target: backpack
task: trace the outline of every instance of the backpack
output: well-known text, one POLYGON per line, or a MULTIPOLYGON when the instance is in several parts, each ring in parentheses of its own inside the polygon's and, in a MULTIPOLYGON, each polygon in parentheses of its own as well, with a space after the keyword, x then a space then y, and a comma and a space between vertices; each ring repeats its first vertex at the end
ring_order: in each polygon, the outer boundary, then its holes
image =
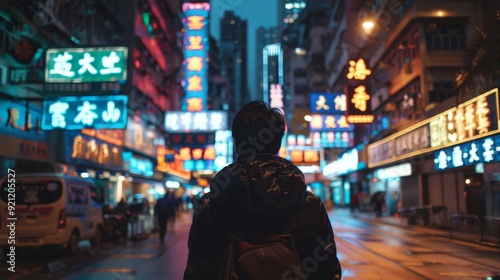
POLYGON ((223 280, 260 280, 295 279, 303 279, 294 277, 298 277, 301 267, 299 254, 297 250, 292 232, 296 219, 292 218, 289 224, 282 233, 274 234, 267 232, 261 228, 251 230, 252 234, 242 235, 230 230, 229 233, 230 240, 226 253, 223 275, 223 280))

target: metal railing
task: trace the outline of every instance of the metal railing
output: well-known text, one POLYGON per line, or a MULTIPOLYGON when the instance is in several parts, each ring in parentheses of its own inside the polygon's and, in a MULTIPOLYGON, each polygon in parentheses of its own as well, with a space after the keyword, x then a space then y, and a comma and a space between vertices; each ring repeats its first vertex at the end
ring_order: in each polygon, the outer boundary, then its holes
POLYGON ((500 244, 500 217, 486 216, 482 219, 482 223, 480 235, 480 240, 500 244))
POLYGON ((426 205, 421 206, 414 206, 407 208, 402 208, 398 209, 398 213, 402 219, 406 219, 407 224, 412 225, 426 225, 438 227, 445 227, 448 223, 448 210, 446 206, 426 205))
POLYGON ((450 215, 450 231, 449 229, 450 236, 454 236, 467 235, 472 236, 472 238, 476 240, 481 241, 481 237, 482 227, 481 219, 476 215, 460 213, 454 213, 450 215))

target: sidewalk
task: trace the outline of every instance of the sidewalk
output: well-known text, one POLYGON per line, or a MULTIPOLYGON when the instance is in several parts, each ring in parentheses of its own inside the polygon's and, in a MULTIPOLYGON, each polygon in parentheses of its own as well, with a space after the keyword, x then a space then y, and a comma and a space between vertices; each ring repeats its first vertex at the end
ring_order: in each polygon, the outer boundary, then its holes
POLYGON ((332 217, 338 216, 343 217, 348 217, 366 221, 366 222, 382 224, 387 224, 406 228, 432 235, 453 239, 474 243, 485 245, 494 246, 498 246, 498 245, 480 241, 480 237, 476 234, 465 233, 459 232, 453 232, 447 229, 443 229, 430 226, 413 225, 409 225, 406 219, 392 216, 388 216, 376 217, 374 213, 368 212, 358 212, 355 214, 351 214, 349 208, 342 208, 338 207, 328 211, 328 215, 332 217))
POLYGON ((116 250, 106 258, 91 264, 83 269, 59 279, 70 280, 79 280, 90 279, 97 280, 104 279, 108 280, 121 279, 133 280, 136 279, 182 279, 187 259, 187 240, 191 222, 191 212, 180 213, 176 221, 174 230, 169 225, 167 232, 164 246, 159 243, 158 233, 154 232, 144 239, 134 243, 131 242, 126 246, 116 250))

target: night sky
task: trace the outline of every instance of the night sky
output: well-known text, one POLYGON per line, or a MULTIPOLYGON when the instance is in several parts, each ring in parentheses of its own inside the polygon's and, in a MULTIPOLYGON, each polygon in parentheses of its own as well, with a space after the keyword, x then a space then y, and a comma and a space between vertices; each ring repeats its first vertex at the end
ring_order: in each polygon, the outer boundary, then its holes
POLYGON ((254 100, 257 89, 258 81, 256 81, 256 29, 262 26, 268 28, 268 27, 277 26, 278 22, 277 15, 277 0, 211 0, 210 25, 210 33, 218 42, 220 38, 220 18, 224 16, 224 11, 229 10, 234 10, 236 15, 242 19, 247 20, 248 36, 248 86, 254 100))

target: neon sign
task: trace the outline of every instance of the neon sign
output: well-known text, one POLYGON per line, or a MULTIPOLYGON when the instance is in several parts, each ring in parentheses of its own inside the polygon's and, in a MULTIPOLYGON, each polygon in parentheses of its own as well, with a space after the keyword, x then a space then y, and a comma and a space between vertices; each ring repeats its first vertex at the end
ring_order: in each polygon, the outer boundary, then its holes
POLYGON ((434 152, 434 161, 436 170, 443 170, 447 169, 473 165, 480 163, 486 163, 496 161, 500 161, 500 153, 498 152, 500 148, 500 136, 495 136, 493 137, 489 137, 474 141, 469 142, 443 149, 434 152))
POLYGON ((360 58, 358 61, 351 60, 349 61, 349 65, 347 77, 348 79, 365 80, 367 76, 371 74, 371 70, 367 69, 366 64, 364 60, 360 58))
POLYGON ((371 104, 370 99, 371 99, 369 86, 360 84, 358 85, 350 85, 345 87, 347 103, 347 111, 346 113, 348 123, 372 123, 374 119, 371 109, 371 104))
POLYGON ((228 119, 226 111, 217 111, 195 112, 189 112, 172 111, 166 112, 165 121, 165 128, 167 132, 203 132, 212 131, 223 130, 227 129, 227 121, 228 119))
POLYGON ((43 101, 42 130, 49 130, 63 129, 67 130, 79 130, 84 128, 107 129, 122 129, 126 127, 127 121, 127 105, 128 97, 124 95, 115 95, 113 96, 84 96, 60 97, 56 99, 47 99, 43 101))
POLYGON ((313 114, 310 122, 310 131, 313 132, 330 131, 334 132, 341 131, 353 131, 355 126, 347 122, 346 116, 342 115, 325 115, 313 114))
POLYGON ((490 132, 498 129, 497 96, 491 92, 477 97, 454 108, 440 114, 430 121, 430 141, 432 147, 436 147, 450 143, 460 142, 470 138, 490 132))
POLYGON ((182 5, 184 14, 182 22, 185 30, 184 35, 184 62, 185 78, 183 82, 183 86, 185 93, 182 103, 182 110, 192 112, 205 111, 207 107, 208 75, 208 64, 207 64, 209 44, 208 35, 208 16, 210 8, 210 3, 185 3, 182 5))
POLYGON ((342 93, 310 93, 310 113, 333 114, 345 114, 346 110, 346 96, 342 93))
POLYGON ((73 83, 92 82, 125 81, 127 77, 127 61, 128 49, 125 47, 103 47, 99 48, 76 48, 48 49, 46 55, 45 83, 60 83, 69 82, 73 83))

